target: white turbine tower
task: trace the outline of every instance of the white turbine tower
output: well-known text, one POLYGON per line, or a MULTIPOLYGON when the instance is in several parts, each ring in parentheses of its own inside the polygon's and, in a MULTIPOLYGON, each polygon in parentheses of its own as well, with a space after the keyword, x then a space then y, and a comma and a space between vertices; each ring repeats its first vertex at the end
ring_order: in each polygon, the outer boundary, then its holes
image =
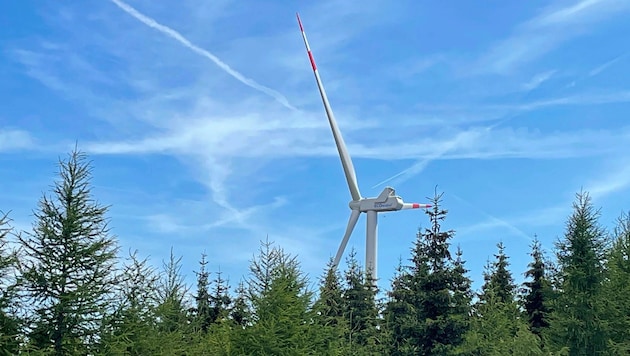
POLYGON ((406 203, 397 195, 392 187, 386 187, 376 198, 363 198, 360 193, 353 165, 331 108, 318 71, 298 13, 296 14, 304 42, 328 119, 344 171, 352 199, 349 204, 351 213, 345 233, 335 257, 333 267, 338 266, 346 246, 361 213, 367 213, 366 242, 366 254, 365 267, 372 279, 376 280, 377 272, 377 218, 379 212, 383 212, 432 207, 428 204, 406 203))

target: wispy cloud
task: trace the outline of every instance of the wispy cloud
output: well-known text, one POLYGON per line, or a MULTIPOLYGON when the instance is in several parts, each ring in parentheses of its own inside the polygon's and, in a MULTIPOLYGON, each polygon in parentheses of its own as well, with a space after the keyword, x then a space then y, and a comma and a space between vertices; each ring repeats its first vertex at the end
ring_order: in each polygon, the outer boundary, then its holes
MULTIPOLYGON (((571 189, 564 194, 567 199, 546 207, 542 207, 517 215, 500 218, 491 215, 479 210, 477 206, 474 210, 487 216, 485 220, 478 223, 463 227, 457 231, 462 234, 469 234, 492 230, 503 227, 513 231, 515 234, 531 240, 531 236, 526 235, 519 226, 525 226, 529 228, 542 228, 546 226, 556 225, 565 220, 567 216, 571 213, 571 200, 574 195, 572 195, 582 187, 575 186, 567 189, 571 189)), ((593 198, 600 201, 614 194, 622 192, 630 189, 630 165, 627 164, 628 160, 616 160, 616 161, 605 165, 605 168, 601 170, 599 174, 588 181, 583 187, 593 198)), ((467 204, 467 202, 451 193, 450 195, 467 204)))
POLYGON ((0 152, 7 151, 22 149, 30 149, 34 148, 35 141, 31 135, 27 132, 22 130, 8 129, 0 129, 0 152))
POLYGON ((532 237, 514 224, 505 219, 493 215, 481 209, 478 205, 474 205, 461 197, 451 192, 449 195, 471 208, 474 208, 475 211, 482 214, 487 219, 482 223, 465 227, 459 232, 466 234, 488 229, 493 229, 499 227, 505 228, 514 234, 529 242, 533 242, 532 237))
POLYGON ((246 77, 242 74, 233 69, 227 64, 210 52, 192 43, 178 32, 141 13, 126 3, 119 0, 110 0, 127 13, 140 21, 146 25, 172 38, 191 50, 209 59, 213 62, 220 68, 233 77, 244 84, 273 98, 284 106, 292 110, 298 110, 291 105, 286 97, 282 94, 273 89, 269 88, 258 83, 252 79, 246 77))
POLYGON ((602 199, 612 194, 626 190, 630 187, 630 165, 628 160, 620 160, 609 166, 608 169, 603 169, 604 174, 588 183, 585 188, 595 199, 602 199))
POLYGON ((492 47, 487 54, 480 59, 476 67, 478 71, 484 72, 489 71, 499 73, 507 73, 521 65, 537 59, 571 39, 594 30, 593 25, 606 20, 614 16, 630 10, 630 2, 615 0, 582 0, 566 5, 566 2, 558 2, 548 7, 539 15, 517 26, 512 35, 492 47))
POLYGON ((616 56, 616 57, 602 64, 591 70, 588 74, 590 77, 598 75, 608 69, 614 65, 622 59, 627 56, 627 54, 623 54, 623 55, 616 56))
POLYGON ((475 146, 474 142, 479 142, 495 128, 513 118, 513 115, 498 121, 491 125, 484 127, 461 132, 451 139, 438 145, 436 149, 429 156, 419 160, 411 166, 404 170, 374 185, 372 189, 390 182, 395 185, 400 184, 418 174, 419 174, 433 161, 441 158, 455 150, 465 147, 475 146))
POLYGON ((556 72, 556 70, 551 70, 543 72, 537 74, 533 77, 532 77, 530 81, 522 85, 522 89, 525 91, 529 91, 533 90, 537 88, 543 83, 551 78, 556 72))

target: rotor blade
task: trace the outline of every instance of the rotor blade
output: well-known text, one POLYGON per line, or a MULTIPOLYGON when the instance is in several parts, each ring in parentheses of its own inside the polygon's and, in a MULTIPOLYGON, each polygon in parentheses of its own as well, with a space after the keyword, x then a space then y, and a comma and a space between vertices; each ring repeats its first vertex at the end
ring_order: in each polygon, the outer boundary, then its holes
POLYGON ((335 257, 333 266, 335 267, 338 266, 346 246, 360 215, 360 210, 352 210, 346 230, 345 234, 342 240, 337 253, 335 257))
POLYGON ((403 203, 403 208, 402 206, 401 210, 413 209, 424 208, 429 208, 433 206, 429 204, 410 203, 403 203))
POLYGON ((359 191, 356 175, 351 159, 331 108, 317 68, 300 19, 299 14, 296 14, 306 49, 310 60, 317 84, 324 106, 327 116, 334 138, 341 161, 346 179, 348 184, 352 199, 356 201, 361 199, 361 195, 359 191))

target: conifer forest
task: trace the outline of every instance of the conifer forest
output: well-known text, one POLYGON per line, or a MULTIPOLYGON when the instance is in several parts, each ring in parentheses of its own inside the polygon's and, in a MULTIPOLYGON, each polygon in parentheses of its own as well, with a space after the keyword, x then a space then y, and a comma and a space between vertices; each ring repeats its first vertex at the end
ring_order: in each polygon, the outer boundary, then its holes
POLYGON ((197 283, 189 288, 182 277, 181 260, 173 253, 160 269, 132 250, 126 255, 109 229, 108 207, 92 194, 92 165, 87 155, 76 149, 59 161, 57 176, 48 191, 33 206, 32 228, 26 232, 12 228, 10 207, 1 207, 0 222, 0 355, 455 355, 630 355, 630 215, 622 211, 614 224, 602 220, 587 191, 576 192, 571 214, 557 224, 564 224, 564 234, 558 237, 552 251, 545 251, 536 240, 531 246, 528 271, 512 271, 505 247, 499 242, 482 276, 471 276, 466 266, 466 252, 450 243, 456 231, 449 229, 448 209, 442 203, 442 193, 436 192, 426 213, 426 225, 410 243, 409 256, 403 256, 391 281, 381 279, 376 288, 353 253, 349 254, 345 269, 322 268, 321 276, 308 277, 300 268, 299 256, 292 256, 263 234, 257 255, 250 261, 249 272, 238 285, 229 285, 227 276, 209 269, 206 255, 200 255, 195 275, 197 283), (523 285, 517 285, 512 275, 526 273, 523 285), (480 290, 471 290, 472 279, 484 281, 480 290))

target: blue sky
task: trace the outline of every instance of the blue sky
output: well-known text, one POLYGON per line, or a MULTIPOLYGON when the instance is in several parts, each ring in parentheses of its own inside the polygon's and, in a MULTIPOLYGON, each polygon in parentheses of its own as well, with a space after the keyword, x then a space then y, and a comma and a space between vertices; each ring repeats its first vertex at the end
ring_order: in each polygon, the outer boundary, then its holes
MULTIPOLYGON (((265 236, 299 258, 314 282, 338 247, 349 215, 348 191, 295 18, 299 11, 326 89, 353 159, 363 195, 376 196, 386 180, 407 201, 425 202, 436 186, 445 193, 443 205, 451 212, 444 226, 458 231, 452 243, 461 245, 476 286, 480 286, 482 268, 503 240, 518 282, 527 266, 530 240, 536 233, 547 249, 562 232, 575 194, 583 186, 602 210, 602 223, 609 226, 626 206, 630 185, 630 137, 628 71, 630 67, 630 2, 611 0, 494 2, 488 8, 469 2, 362 1, 239 1, 229 0, 68 2, 23 0, 3 3, 0 13, 0 210, 10 211, 16 228, 29 228, 38 199, 55 178, 56 164, 77 142, 93 159, 95 193, 101 203, 110 204, 111 225, 125 254, 130 247, 159 265, 171 248, 186 261, 183 270, 192 283, 201 252, 207 252, 211 270, 222 269, 235 287, 265 236)), ((379 216, 379 278, 386 289, 399 257, 407 258, 418 227, 428 225, 423 211, 411 210, 379 216)), ((363 215, 347 247, 355 247, 361 262, 364 258, 365 219, 363 215)))

